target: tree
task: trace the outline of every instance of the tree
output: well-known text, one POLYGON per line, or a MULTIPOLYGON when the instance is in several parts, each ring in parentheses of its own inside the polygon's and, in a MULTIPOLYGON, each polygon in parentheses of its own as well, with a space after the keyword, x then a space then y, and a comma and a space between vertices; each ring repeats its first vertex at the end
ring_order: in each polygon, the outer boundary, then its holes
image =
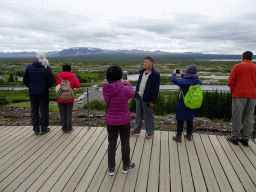
POLYGON ((8 82, 14 82, 13 74, 10 74, 10 76, 8 82))
POLYGON ((164 96, 160 93, 159 93, 156 103, 154 106, 154 111, 153 109, 154 114, 159 115, 165 115, 166 113, 165 105, 166 103, 164 96))

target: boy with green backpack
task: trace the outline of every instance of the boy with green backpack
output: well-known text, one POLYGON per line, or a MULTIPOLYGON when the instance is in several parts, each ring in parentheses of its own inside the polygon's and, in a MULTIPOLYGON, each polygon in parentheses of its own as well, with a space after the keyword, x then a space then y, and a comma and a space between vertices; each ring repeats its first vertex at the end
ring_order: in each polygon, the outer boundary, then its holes
POLYGON ((196 108, 200 108, 203 99, 202 90, 200 86, 202 83, 197 74, 197 66, 193 64, 189 66, 186 70, 186 74, 184 74, 180 69, 180 73, 182 78, 178 79, 176 77, 176 69, 174 69, 172 76, 172 82, 177 85, 180 86, 180 91, 178 99, 176 112, 177 126, 177 132, 176 136, 173 137, 173 141, 174 140, 178 142, 181 142, 181 138, 183 130, 184 122, 185 120, 187 123, 187 134, 183 136, 190 141, 191 141, 192 137, 193 125, 193 121, 195 110, 196 108))

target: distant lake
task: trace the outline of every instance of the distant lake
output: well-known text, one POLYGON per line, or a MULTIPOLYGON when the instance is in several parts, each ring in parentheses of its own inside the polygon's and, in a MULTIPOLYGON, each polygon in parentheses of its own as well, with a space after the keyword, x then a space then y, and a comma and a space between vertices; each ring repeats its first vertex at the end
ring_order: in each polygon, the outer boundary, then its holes
MULTIPOLYGON (((234 61, 241 62, 241 59, 215 59, 211 60, 207 60, 210 61, 234 61)), ((256 59, 253 59, 252 62, 256 62, 256 59)), ((200 61, 202 61, 201 59, 200 61)))
MULTIPOLYGON (((218 79, 228 79, 229 77, 229 75, 225 76, 209 75, 211 76, 200 76, 200 73, 199 75, 199 79, 200 77, 203 78, 207 78, 220 80, 218 79)), ((129 75, 128 73, 128 80, 133 81, 137 81, 139 77, 139 74, 135 74, 129 75)), ((172 74, 159 74, 162 76, 172 76, 172 74)))
MULTIPOLYGON (((201 85, 202 90, 205 91, 209 91, 228 92, 230 91, 230 88, 226 85, 201 85)), ((160 85, 160 90, 170 90, 175 91, 179 90, 179 86, 175 85, 160 85)), ((102 87, 99 87, 99 90, 102 91, 102 87)), ((136 86, 133 86, 134 91, 136 88, 136 86)))

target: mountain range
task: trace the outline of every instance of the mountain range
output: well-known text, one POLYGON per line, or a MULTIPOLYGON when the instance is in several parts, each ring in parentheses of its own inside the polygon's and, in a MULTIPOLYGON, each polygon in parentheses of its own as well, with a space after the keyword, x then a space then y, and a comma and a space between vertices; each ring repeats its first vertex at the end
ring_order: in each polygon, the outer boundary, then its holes
MULTIPOLYGON (((239 55, 227 55, 209 54, 195 53, 191 52, 177 53, 166 52, 157 50, 152 52, 150 51, 139 50, 135 49, 129 50, 106 50, 97 48, 79 47, 73 47, 75 48, 66 49, 59 51, 47 52, 45 53, 47 58, 50 57, 60 58, 67 57, 73 57, 83 59, 143 59, 145 56, 150 55, 157 59, 166 60, 179 59, 192 60, 203 59, 201 60, 208 59, 239 59, 242 57, 239 55)), ((37 52, 28 52, 0 52, 0 58, 7 57, 31 57, 35 58, 37 52)))

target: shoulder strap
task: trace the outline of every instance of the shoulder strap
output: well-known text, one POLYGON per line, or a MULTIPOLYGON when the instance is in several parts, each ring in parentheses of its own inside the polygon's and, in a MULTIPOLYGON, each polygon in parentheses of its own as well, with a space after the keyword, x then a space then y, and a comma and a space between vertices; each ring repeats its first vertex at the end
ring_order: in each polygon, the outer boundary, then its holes
POLYGON ((106 113, 108 109, 108 107, 110 102, 113 97, 113 95, 110 99, 106 108, 106 113))
POLYGON ((178 98, 179 100, 181 96, 182 93, 182 95, 184 100, 184 95, 182 89, 182 87, 178 98))
MULTIPOLYGON (((109 101, 107 106, 106 107, 106 112, 107 112, 109 105, 110 102, 113 97, 116 97, 120 94, 121 90, 117 96, 112 96, 109 101)), ((123 88, 123 87, 122 86, 122 88, 123 88)))

